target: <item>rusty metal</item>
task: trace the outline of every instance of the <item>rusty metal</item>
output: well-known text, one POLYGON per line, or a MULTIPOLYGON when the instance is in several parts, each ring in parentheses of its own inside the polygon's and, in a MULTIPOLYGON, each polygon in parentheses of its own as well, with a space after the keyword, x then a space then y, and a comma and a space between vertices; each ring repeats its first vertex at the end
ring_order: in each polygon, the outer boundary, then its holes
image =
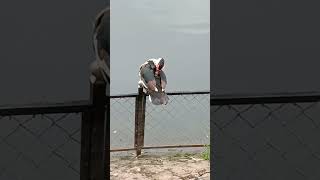
POLYGON ((130 151, 138 149, 136 148, 121 148, 117 149, 111 149, 110 152, 115 152, 126 151, 130 151))
MULTIPOLYGON (((143 149, 163 149, 178 148, 182 148, 199 147, 204 147, 207 145, 203 144, 195 144, 193 145, 171 145, 155 146, 147 146, 140 148, 143 149)), ((111 149, 110 152, 114 152, 127 151, 135 150, 138 148, 119 148, 117 149, 111 149)))
MULTIPOLYGON (((167 95, 185 95, 200 94, 210 94, 210 91, 177 91, 175 92, 167 92, 167 95)), ((138 93, 133 93, 129 94, 115 95, 110 96, 110 98, 121 98, 136 97, 138 96, 138 93)))
POLYGON ((204 147, 207 145, 198 144, 194 144, 196 145, 168 145, 164 146, 166 145, 162 146, 148 146, 141 148, 144 149, 153 149, 168 148, 183 148, 198 147, 204 147))

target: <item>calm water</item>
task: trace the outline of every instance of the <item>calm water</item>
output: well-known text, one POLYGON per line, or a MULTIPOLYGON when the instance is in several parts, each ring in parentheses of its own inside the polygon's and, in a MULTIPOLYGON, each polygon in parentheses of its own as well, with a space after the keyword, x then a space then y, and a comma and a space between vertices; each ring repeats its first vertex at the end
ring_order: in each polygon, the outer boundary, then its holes
POLYGON ((165 71, 168 77, 168 82, 167 91, 210 90, 209 76, 210 68, 210 59, 209 45, 210 33, 209 0, 178 0, 174 1, 166 0, 160 1, 144 0, 138 1, 120 0, 111 2, 112 9, 111 22, 111 94, 121 94, 137 92, 138 68, 147 58, 160 57, 164 57, 166 61, 165 71))

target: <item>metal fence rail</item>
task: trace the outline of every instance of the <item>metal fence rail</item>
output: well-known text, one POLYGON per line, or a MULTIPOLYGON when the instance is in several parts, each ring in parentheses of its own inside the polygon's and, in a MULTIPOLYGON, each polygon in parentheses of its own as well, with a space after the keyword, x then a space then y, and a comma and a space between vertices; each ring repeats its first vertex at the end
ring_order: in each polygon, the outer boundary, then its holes
POLYGON ((111 96, 110 115, 110 125, 111 152, 120 151, 137 150, 137 145, 141 149, 170 148, 185 147, 201 147, 209 143, 210 136, 209 132, 210 128, 209 122, 210 96, 209 92, 176 92, 168 93, 170 99, 169 104, 162 106, 156 106, 150 103, 145 94, 140 93, 135 94, 111 96), (137 106, 142 106, 142 108, 138 108, 137 106))
POLYGON ((237 96, 211 96, 211 120, 213 135, 213 144, 211 149, 213 157, 212 171, 217 179, 319 179, 320 175, 320 142, 317 137, 320 135, 320 106, 319 102, 320 98, 320 94, 312 92, 313 93, 293 93, 265 95, 237 96))

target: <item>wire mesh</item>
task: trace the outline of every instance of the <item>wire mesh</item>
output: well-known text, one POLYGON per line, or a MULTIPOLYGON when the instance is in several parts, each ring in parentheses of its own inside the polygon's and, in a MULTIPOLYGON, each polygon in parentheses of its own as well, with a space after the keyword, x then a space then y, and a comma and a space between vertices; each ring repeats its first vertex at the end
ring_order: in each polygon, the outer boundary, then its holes
MULTIPOLYGON (((149 102, 148 97, 146 104, 145 120, 144 143, 145 146, 179 145, 202 144, 209 144, 210 136, 210 121, 210 94, 182 94, 180 95, 169 95, 170 100, 168 104, 164 106, 156 106, 149 102)), ((111 149, 122 148, 134 148, 135 112, 135 105, 136 97, 120 97, 110 99, 110 113, 111 120, 110 124, 111 128, 110 131, 111 149)))
POLYGON ((213 164, 213 172, 217 179, 232 179, 236 178, 245 179, 319 179, 320 175, 320 144, 317 138, 320 134, 319 105, 318 101, 310 103, 292 103, 270 104, 232 105, 217 105, 211 106, 213 134, 213 149, 214 162, 219 162, 213 164))
POLYGON ((32 115, 0 116, 0 160, 0 179, 20 180, 23 179, 46 179, 51 180, 62 179, 80 179, 80 161, 81 127, 81 114, 71 113, 65 114, 52 114, 32 115))
POLYGON ((145 132, 145 146, 170 145, 178 145, 201 144, 209 144, 210 128, 210 94, 189 94, 187 95, 173 95, 169 96, 170 100, 168 104, 164 106, 158 106, 154 105, 149 101, 147 101, 146 109, 145 132))
POLYGON ((110 101, 110 145, 111 149, 114 148, 128 148, 128 147, 132 148, 134 145, 134 140, 135 112, 135 102, 136 98, 134 97, 125 97, 123 98, 111 98, 110 101))

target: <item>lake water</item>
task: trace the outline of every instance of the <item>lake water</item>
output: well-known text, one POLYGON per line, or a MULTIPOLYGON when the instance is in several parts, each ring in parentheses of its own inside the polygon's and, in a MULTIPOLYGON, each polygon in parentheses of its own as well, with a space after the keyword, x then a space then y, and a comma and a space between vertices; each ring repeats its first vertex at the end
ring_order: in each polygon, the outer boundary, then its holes
POLYGON ((210 73, 210 21, 209 0, 178 0, 174 1, 166 0, 160 1, 144 0, 138 1, 121 0, 117 1, 111 1, 111 68, 111 94, 121 94, 137 92, 138 70, 139 66, 146 60, 150 58, 164 57, 166 61, 165 71, 168 78, 168 82, 167 91, 184 91, 199 90, 201 91, 210 89, 209 77, 210 73))

